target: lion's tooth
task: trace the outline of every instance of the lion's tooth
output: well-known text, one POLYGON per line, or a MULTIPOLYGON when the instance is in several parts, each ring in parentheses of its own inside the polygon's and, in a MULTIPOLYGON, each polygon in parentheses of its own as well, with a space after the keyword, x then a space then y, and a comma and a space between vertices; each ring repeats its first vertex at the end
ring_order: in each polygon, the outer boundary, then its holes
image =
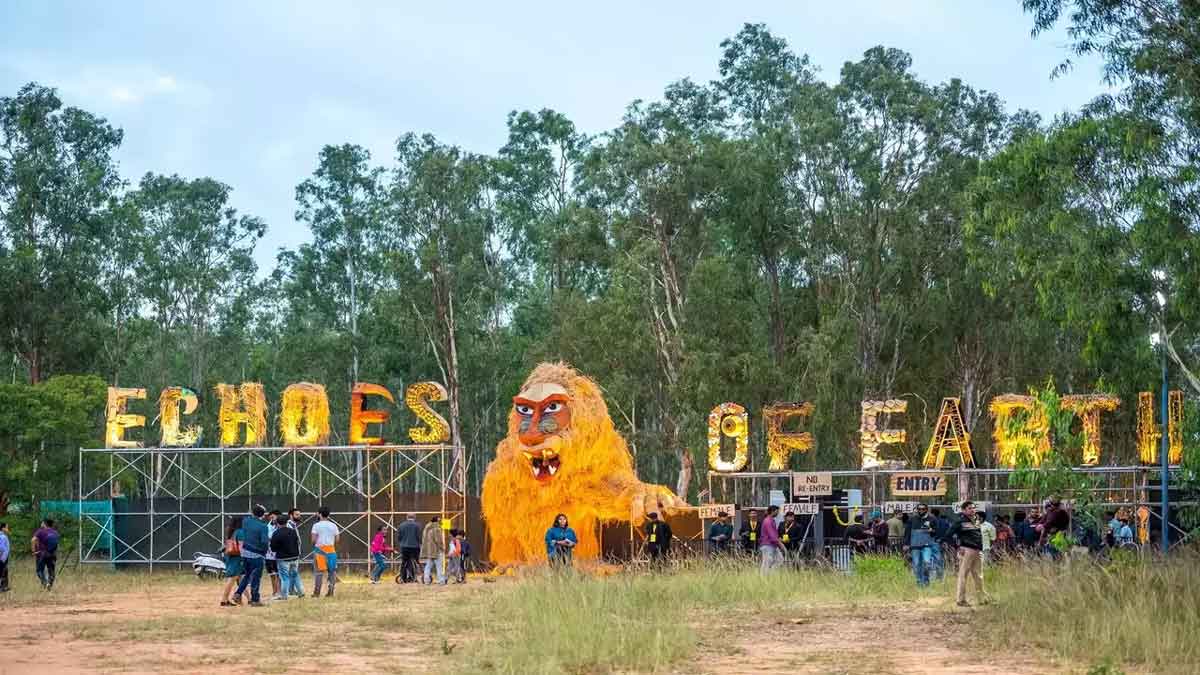
POLYGON ((536 468, 531 468, 532 473, 535 478, 538 477, 539 473, 538 469, 536 468))
POLYGON ((555 474, 558 468, 556 465, 550 465, 549 467, 549 471, 551 475, 555 474))

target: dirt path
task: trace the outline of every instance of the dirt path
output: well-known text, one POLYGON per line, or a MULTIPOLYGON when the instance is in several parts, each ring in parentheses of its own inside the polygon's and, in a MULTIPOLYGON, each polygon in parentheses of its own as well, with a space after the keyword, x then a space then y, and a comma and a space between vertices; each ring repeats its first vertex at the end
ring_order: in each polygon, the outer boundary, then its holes
POLYGON ((702 650, 715 656, 705 658, 690 672, 715 673, 754 672, 760 674, 822 674, 918 675, 935 674, 996 675, 1025 675, 1063 672, 1063 667, 1018 654, 1005 654, 1002 659, 992 658, 973 636, 973 632, 986 629, 973 620, 972 610, 947 611, 942 600, 931 599, 921 605, 890 607, 825 606, 799 617, 741 629, 733 633, 732 648, 710 645, 702 650))

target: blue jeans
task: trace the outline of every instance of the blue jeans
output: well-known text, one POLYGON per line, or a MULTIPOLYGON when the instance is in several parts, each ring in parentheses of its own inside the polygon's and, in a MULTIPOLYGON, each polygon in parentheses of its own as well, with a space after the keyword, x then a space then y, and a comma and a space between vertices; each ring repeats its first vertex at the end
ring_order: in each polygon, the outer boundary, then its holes
POLYGON ((945 568, 945 564, 943 556, 942 545, 936 542, 928 547, 932 553, 932 565, 933 577, 939 581, 944 578, 945 568))
POLYGON ((303 589, 300 581, 299 560, 291 560, 289 561, 279 561, 278 563, 280 582, 280 596, 285 599, 290 595, 303 596, 303 589))
POLYGON ((423 579, 425 584, 432 584, 432 574, 435 564, 437 572, 437 583, 442 584, 446 583, 443 558, 439 555, 438 557, 425 560, 423 579))
POLYGON ((240 597, 248 586, 250 590, 250 602, 256 603, 260 602, 260 588, 262 573, 264 568, 265 560, 259 557, 249 558, 243 556, 243 573, 237 588, 235 592, 235 596, 240 597))
POLYGON ((910 549, 910 553, 912 565, 916 578, 918 586, 923 587, 928 585, 930 580, 930 573, 934 558, 934 551, 938 546, 928 546, 914 547, 910 549))
POLYGON ((372 581, 378 581, 387 568, 387 562, 385 556, 381 553, 377 552, 372 554, 375 562, 375 566, 372 572, 371 577, 372 581))

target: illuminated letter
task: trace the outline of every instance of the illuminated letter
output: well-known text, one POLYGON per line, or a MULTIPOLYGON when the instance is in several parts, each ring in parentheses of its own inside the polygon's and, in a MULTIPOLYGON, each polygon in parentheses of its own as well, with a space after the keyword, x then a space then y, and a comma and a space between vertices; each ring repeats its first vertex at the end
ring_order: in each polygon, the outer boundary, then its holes
POLYGON ((727 402, 714 407, 708 418, 708 456, 710 469, 721 472, 734 472, 742 470, 748 462, 748 416, 745 408, 736 403, 727 402), (722 437, 729 437, 735 439, 735 454, 732 461, 724 461, 721 457, 722 437))
POLYGON ((160 447, 185 447, 195 445, 201 436, 201 427, 192 425, 180 430, 181 415, 189 415, 195 412, 198 406, 198 396, 191 390, 184 387, 173 386, 162 389, 159 399, 159 416, 161 428, 160 447), (184 406, 180 411, 180 404, 184 406))
POLYGON ((813 436, 807 432, 786 432, 782 429, 786 421, 792 418, 807 418, 812 414, 814 407, 809 401, 800 403, 778 403, 764 407, 763 413, 764 425, 766 431, 769 462, 768 471, 786 471, 791 452, 805 453, 813 447, 813 436))
POLYGON ((126 429, 145 426, 145 415, 126 414, 126 399, 146 399, 146 392, 145 388, 124 388, 108 387, 106 409, 106 448, 133 448, 142 447, 142 442, 126 440, 122 437, 126 429))
POLYGON ((366 436, 367 424, 383 424, 389 419, 390 413, 385 410, 363 410, 364 397, 368 395, 375 395, 384 397, 387 401, 395 403, 391 393, 384 387, 380 385, 360 382, 354 385, 351 395, 351 403, 349 433, 349 445, 383 445, 383 438, 366 436))
POLYGON ((445 419, 439 414, 433 410, 427 401, 445 401, 448 397, 446 389, 440 384, 436 382, 421 382, 410 385, 406 390, 405 401, 407 406, 427 427, 411 427, 408 433, 414 443, 441 443, 450 439, 450 429, 445 419))
MULTIPOLYGON (((1137 444, 1141 462, 1147 464, 1157 464, 1159 460, 1161 428, 1156 419, 1153 394, 1149 392, 1140 392, 1136 422, 1137 444)), ((1177 465, 1181 463, 1183 446, 1182 440, 1183 394, 1181 390, 1171 390, 1168 395, 1168 463, 1177 465)))
POLYGON ((885 401, 865 401, 861 402, 862 412, 860 431, 862 467, 864 470, 884 465, 879 458, 879 446, 885 444, 903 443, 906 438, 906 431, 902 429, 877 429, 878 423, 877 417, 881 414, 900 413, 906 412, 907 401, 900 399, 890 399, 885 401))
POLYGON ((245 441, 242 445, 253 447, 267 442, 266 402, 263 384, 246 382, 236 388, 232 385, 222 384, 216 385, 215 390, 220 402, 219 421, 221 447, 229 447, 239 445, 240 428, 245 425, 245 441))
POLYGON ((1050 449, 1049 432, 1049 423, 1044 411, 1034 397, 1010 394, 994 397, 989 406, 989 411, 994 419, 993 434, 997 466, 1015 467, 1022 452, 1026 452, 1031 466, 1038 466, 1050 449), (1013 415, 1021 410, 1027 413, 1027 418, 1019 430, 1009 429, 1013 424, 1013 415))
POLYGON ((1101 436, 1100 413, 1114 411, 1120 404, 1120 399, 1115 396, 1100 394, 1091 395, 1072 395, 1062 396, 1060 405, 1062 409, 1072 411, 1081 418, 1084 432, 1084 439, 1082 457, 1082 466, 1094 466, 1099 464, 1101 455, 1101 436))
POLYGON ((946 453, 959 453, 961 466, 974 466, 969 433, 966 429, 960 410, 960 399, 953 397, 945 397, 942 402, 939 417, 923 460, 923 465, 927 468, 943 469, 946 453))
POLYGON ((279 423, 284 447, 294 447, 322 445, 327 444, 330 433, 330 412, 326 392, 323 385, 308 383, 293 383, 283 390, 279 423))

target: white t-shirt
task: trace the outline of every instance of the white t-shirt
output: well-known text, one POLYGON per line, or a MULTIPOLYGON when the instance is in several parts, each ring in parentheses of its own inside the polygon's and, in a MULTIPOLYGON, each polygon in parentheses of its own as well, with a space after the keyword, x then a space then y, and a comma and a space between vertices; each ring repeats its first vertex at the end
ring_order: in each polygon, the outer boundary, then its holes
POLYGON ((333 546, 339 533, 337 525, 332 520, 323 520, 314 524, 312 528, 312 532, 315 538, 315 545, 319 547, 328 546, 333 546))

